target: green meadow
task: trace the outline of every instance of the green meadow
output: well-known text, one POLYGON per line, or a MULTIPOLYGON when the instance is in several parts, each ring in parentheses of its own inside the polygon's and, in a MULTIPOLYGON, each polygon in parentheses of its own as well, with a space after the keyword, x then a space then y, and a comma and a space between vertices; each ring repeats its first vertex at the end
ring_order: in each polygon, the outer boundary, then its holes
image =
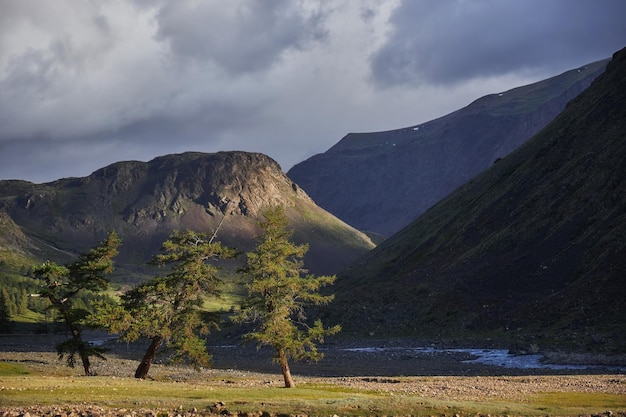
MULTIPOLYGON (((595 415, 609 411, 615 415, 626 414, 626 395, 597 392, 542 392, 507 400, 506 395, 471 399, 448 399, 441 395, 421 395, 396 389, 388 384, 380 384, 379 388, 348 386, 339 378, 297 378, 298 387, 290 389, 282 388, 277 375, 257 374, 234 375, 218 370, 212 370, 209 376, 201 380, 184 381, 164 378, 140 380, 131 377, 67 375, 67 370, 46 372, 30 369, 27 364, 0 361, 0 410, 14 406, 87 404, 113 408, 163 410, 196 410, 200 413, 208 413, 217 403, 223 403, 223 413, 268 413, 273 415, 344 416, 402 416, 459 415, 560 416, 595 415)), ((445 377, 404 377, 401 381, 413 383, 417 386, 446 383, 445 377)), ((470 383, 477 380, 451 377, 449 383, 470 383)), ((615 381, 624 389, 625 378, 617 376, 615 381)), ((522 377, 508 377, 505 379, 513 382, 522 377)))

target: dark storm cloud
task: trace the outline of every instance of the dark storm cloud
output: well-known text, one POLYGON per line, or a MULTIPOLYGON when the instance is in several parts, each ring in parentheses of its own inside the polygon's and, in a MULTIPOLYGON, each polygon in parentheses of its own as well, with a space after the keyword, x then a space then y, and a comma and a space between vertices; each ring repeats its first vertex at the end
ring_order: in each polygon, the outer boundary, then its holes
POLYGON ((28 141, 18 140, 0 142, 0 179, 4 180, 15 179, 28 180, 38 182, 46 182, 65 177, 84 176, 107 163, 116 161, 108 158, 120 157, 114 152, 110 152, 116 148, 103 143, 82 143, 78 145, 73 142, 61 142, 42 139, 32 139, 28 141), (45 175, 52 172, 55 176, 45 175))
POLYGON ((218 8, 211 2, 198 2, 192 5, 184 2, 169 2, 162 8, 157 16, 159 38, 168 42, 176 58, 185 60, 190 59, 202 62, 211 62, 231 73, 250 72, 264 69, 276 62, 284 51, 291 49, 301 49, 311 42, 322 40, 325 36, 324 15, 321 11, 306 11, 299 7, 298 3, 290 0, 265 0, 248 2, 222 2, 218 8))
POLYGON ((484 1, 450 0, 426 1, 404 0, 391 16, 392 32, 387 41, 371 58, 371 68, 374 81, 380 86, 432 83, 441 84, 456 83, 475 78, 503 75, 522 71, 533 72, 559 71, 579 64, 608 57, 626 44, 626 2, 622 0, 606 0, 484 1))
POLYGON ((429 1, 401 0, 118 0, 98 1, 70 0, 0 0, 0 179, 18 178, 41 182, 63 177, 85 175, 114 161, 136 159, 145 161, 159 155, 188 151, 245 150, 265 153, 277 160, 285 170, 313 154, 329 148, 349 131, 385 130, 424 122, 459 108, 481 96, 533 82, 610 55, 626 44, 622 22, 626 0, 429 1))

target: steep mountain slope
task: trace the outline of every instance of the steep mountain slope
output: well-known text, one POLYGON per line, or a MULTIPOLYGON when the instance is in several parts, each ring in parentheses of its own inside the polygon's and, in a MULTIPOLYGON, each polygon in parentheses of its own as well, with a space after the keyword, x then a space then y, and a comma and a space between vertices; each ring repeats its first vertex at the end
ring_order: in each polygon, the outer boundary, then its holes
POLYGON ((8 214, 0 209, 0 274, 6 270, 16 270, 23 266, 32 264, 33 258, 31 252, 37 249, 19 227, 11 218, 8 214))
POLYGON ((173 229, 191 229, 213 232, 220 226, 217 237, 223 243, 243 251, 254 247, 254 237, 258 234, 257 221, 263 209, 271 205, 281 205, 287 208, 296 241, 310 243, 310 250, 305 262, 309 269, 317 273, 333 273, 374 246, 368 238, 315 205, 313 201, 283 173, 276 162, 262 154, 238 152, 222 152, 214 154, 189 153, 159 157, 147 163, 134 161, 116 163, 96 171, 88 177, 64 179, 44 184, 35 184, 23 181, 0 181, 0 207, 40 251, 32 250, 32 254, 41 258, 54 250, 53 259, 63 258, 92 246, 113 229, 124 239, 117 264, 129 274, 140 272, 149 258, 157 252, 161 244, 173 229))
POLYGON ((408 226, 359 260, 341 275, 335 287, 337 298, 333 315, 347 330, 465 339, 493 336, 541 346, 562 344, 570 347, 622 352, 626 350, 626 156, 626 53, 625 49, 615 54, 605 71, 549 125, 520 148, 434 206, 408 226))
POLYGON ((29 240, 22 232, 20 228, 16 225, 8 214, 4 211, 0 211, 0 251, 7 251, 24 252, 27 248, 31 247, 29 240))
POLYGON ((606 61, 593 63, 537 83, 481 98, 464 108, 441 118, 417 126, 382 132, 349 134, 325 153, 316 155, 290 169, 287 175, 298 184, 321 206, 356 228, 389 236, 403 227, 456 188, 519 146, 542 128, 565 108, 566 103, 586 88, 604 69, 606 61))

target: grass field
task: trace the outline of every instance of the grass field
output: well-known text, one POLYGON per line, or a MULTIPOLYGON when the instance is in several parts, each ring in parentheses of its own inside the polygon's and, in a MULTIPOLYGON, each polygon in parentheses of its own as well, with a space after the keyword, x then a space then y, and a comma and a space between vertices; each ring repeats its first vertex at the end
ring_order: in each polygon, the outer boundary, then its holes
MULTIPOLYGON (((141 380, 112 374, 92 377, 81 376, 78 369, 64 368, 44 354, 39 353, 40 360, 5 360, 9 356, 4 352, 4 362, 0 362, 0 411, 13 407, 84 404, 109 408, 165 410, 197 410, 198 414, 216 412, 215 404, 223 403, 221 413, 259 413, 318 416, 371 416, 486 415, 555 416, 597 415, 610 410, 613 416, 626 415, 626 375, 616 375, 525 377, 400 377, 396 379, 368 378, 332 378, 296 377, 297 387, 293 389, 282 388, 279 375, 252 373, 228 370, 205 370, 199 373, 181 373, 181 367, 173 368, 163 365, 155 367, 153 379, 141 380)), ((116 366, 118 359, 112 359, 110 366, 116 366)))

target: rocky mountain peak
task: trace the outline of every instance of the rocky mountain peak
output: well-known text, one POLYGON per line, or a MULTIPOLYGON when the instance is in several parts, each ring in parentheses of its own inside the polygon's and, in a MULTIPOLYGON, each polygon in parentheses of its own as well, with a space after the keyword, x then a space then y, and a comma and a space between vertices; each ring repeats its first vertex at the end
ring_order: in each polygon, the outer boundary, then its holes
POLYGON ((122 263, 133 263, 146 260, 155 253, 171 231, 188 229, 213 232, 219 228, 218 238, 225 244, 243 250, 251 248, 259 232, 257 223, 265 208, 278 205, 285 208, 294 228, 294 238, 311 244, 308 268, 316 272, 333 273, 348 262, 373 247, 369 238, 318 207, 307 194, 283 173, 278 163, 261 153, 233 152, 205 153, 189 152, 180 154, 162 156, 148 162, 130 161, 115 163, 96 171, 87 177, 62 179, 45 184, 0 181, 0 210, 4 209, 11 219, 32 237, 68 252, 78 252, 90 247, 112 230, 117 231, 127 248, 121 256, 122 263))
POLYGON ((229 214, 249 215, 254 217, 258 216, 265 206, 292 206, 294 198, 313 202, 306 194, 283 173, 278 163, 264 154, 240 152, 221 152, 214 154, 188 153, 157 158, 149 163, 149 170, 157 180, 152 194, 159 202, 179 212, 185 209, 180 206, 180 200, 191 200, 205 205, 209 210, 229 214))

